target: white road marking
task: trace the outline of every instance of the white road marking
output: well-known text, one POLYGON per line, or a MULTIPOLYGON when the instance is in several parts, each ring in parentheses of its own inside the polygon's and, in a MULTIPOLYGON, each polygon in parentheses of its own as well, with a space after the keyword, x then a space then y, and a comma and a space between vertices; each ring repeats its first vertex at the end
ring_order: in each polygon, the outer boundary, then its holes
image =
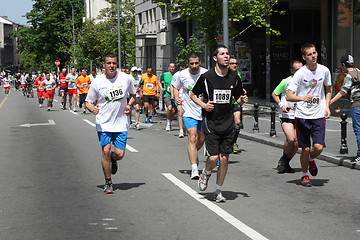
POLYGON ((119 228, 117 227, 105 227, 105 230, 117 230, 119 228))
POLYGON ((19 126, 21 127, 25 127, 38 126, 44 126, 55 125, 55 124, 54 120, 48 120, 48 123, 35 123, 33 124, 27 123, 19 126))
POLYGON ((58 100, 54 99, 55 102, 58 102, 58 100))
POLYGON ((103 221, 114 221, 116 219, 112 218, 104 218, 103 221))
POLYGON ((89 223, 89 225, 95 226, 99 224, 97 223, 89 223))
POLYGON ((126 149, 127 149, 131 152, 137 152, 139 151, 127 144, 126 145, 126 149))
POLYGON ((93 127, 96 127, 96 124, 93 123, 87 119, 83 119, 83 121, 84 121, 93 127))
POLYGON ((204 205, 215 213, 229 223, 240 231, 245 234, 250 238, 254 240, 268 240, 268 239, 248 226, 237 219, 221 208, 217 205, 209 201, 203 196, 199 194, 191 188, 178 179, 176 177, 169 173, 162 173, 165 177, 196 200, 204 205))

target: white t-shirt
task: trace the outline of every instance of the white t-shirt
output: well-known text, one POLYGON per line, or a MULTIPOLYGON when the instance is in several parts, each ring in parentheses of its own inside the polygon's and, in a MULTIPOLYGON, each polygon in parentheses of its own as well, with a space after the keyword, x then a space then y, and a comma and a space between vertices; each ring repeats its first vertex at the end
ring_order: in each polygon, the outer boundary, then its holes
POLYGON ((67 73, 66 80, 73 80, 73 82, 69 81, 71 82, 68 82, 68 89, 77 89, 76 81, 78 76, 76 74, 74 75, 71 73, 69 73, 68 75, 67 73))
MULTIPOLYGON (((173 76, 171 84, 172 85, 174 86, 174 84, 177 80, 181 71, 177 71, 179 72, 176 72, 173 76)), ((179 98, 182 98, 183 89, 181 89, 183 88, 179 89, 179 98)))
POLYGON ((134 78, 134 76, 130 74, 129 76, 131 76, 134 87, 136 91, 136 96, 136 97, 140 97, 140 91, 137 91, 139 88, 141 79, 141 75, 136 75, 134 78))
POLYGON ((53 90, 53 87, 56 86, 56 81, 53 79, 48 79, 50 80, 45 79, 42 83, 44 87, 47 91, 53 90))
POLYGON ((6 77, 3 79, 4 85, 4 87, 10 87, 11 77, 6 77))
POLYGON ((25 84, 26 76, 22 75, 21 76, 21 84, 25 84))
POLYGON ((301 96, 312 95, 314 96, 311 103, 301 101, 296 103, 295 118, 314 119, 323 118, 325 115, 326 100, 325 97, 325 86, 331 86, 331 75, 329 69, 323 65, 317 63, 317 67, 315 71, 310 71, 306 66, 306 65, 299 69, 294 75, 293 79, 290 81, 289 90, 294 91, 296 96, 301 96))
POLYGON ((189 117, 193 118, 197 120, 202 120, 202 108, 198 105, 193 102, 190 98, 190 93, 192 89, 197 81, 200 75, 208 71, 207 70, 207 69, 200 67, 198 74, 194 75, 193 76, 190 72, 190 68, 185 69, 179 73, 178 77, 177 77, 175 82, 171 84, 178 90, 183 89, 182 99, 185 99, 182 103, 183 111, 184 111, 183 116, 185 117, 189 117))
POLYGON ((93 81, 91 85, 85 101, 87 102, 94 103, 96 100, 100 108, 99 112, 96 116, 96 130, 104 132, 123 132, 129 130, 129 116, 126 115, 125 112, 127 104, 127 93, 135 94, 135 89, 130 76, 124 73, 117 71, 117 75, 112 79, 107 79, 105 74, 100 75, 93 81))

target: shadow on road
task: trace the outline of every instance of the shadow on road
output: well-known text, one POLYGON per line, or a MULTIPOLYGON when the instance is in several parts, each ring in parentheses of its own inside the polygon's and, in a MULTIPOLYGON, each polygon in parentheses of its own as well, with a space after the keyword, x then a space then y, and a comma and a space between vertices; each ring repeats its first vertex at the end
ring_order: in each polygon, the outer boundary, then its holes
MULTIPOLYGON (((126 183, 114 184, 113 182, 113 187, 114 191, 117 190, 130 190, 130 189, 138 187, 142 185, 145 185, 145 183, 126 183)), ((103 189, 104 187, 104 185, 99 185, 96 187, 103 189)))
MULTIPOLYGON (((310 180, 313 186, 320 187, 325 186, 323 185, 326 185, 324 184, 329 182, 329 179, 318 179, 310 178, 310 180)), ((301 183, 300 179, 296 179, 296 180, 287 181, 287 183, 291 183, 293 184, 300 185, 301 187, 301 183)))
MULTIPOLYGON (((240 194, 243 197, 250 197, 247 193, 241 192, 226 191, 222 191, 222 195, 227 199, 225 200, 234 200, 239 197, 240 194)), ((214 198, 213 192, 209 193, 200 193, 198 194, 205 196, 203 197, 210 201, 215 201, 214 198)))

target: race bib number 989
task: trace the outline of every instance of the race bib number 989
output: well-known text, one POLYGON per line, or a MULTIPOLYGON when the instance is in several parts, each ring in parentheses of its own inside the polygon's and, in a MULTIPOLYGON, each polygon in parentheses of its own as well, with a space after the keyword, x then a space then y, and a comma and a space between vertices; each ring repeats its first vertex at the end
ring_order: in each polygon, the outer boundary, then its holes
POLYGON ((220 90, 214 89, 214 95, 213 93, 214 103, 223 104, 229 103, 231 98, 231 90, 220 90))

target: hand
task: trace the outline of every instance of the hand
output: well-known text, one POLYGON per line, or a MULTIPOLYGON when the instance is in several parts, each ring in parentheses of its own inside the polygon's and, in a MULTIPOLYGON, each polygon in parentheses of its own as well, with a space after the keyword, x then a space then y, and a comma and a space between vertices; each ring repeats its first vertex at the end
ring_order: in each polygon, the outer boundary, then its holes
POLYGON ((100 105, 96 105, 93 109, 92 113, 95 115, 97 115, 98 114, 100 109, 99 106, 100 105))
POLYGON ((240 98, 240 102, 241 106, 243 103, 247 103, 248 101, 248 96, 246 95, 241 95, 240 98))
POLYGON ((125 109, 125 113, 126 115, 130 115, 131 113, 131 106, 129 105, 127 105, 125 109))
POLYGON ((177 105, 182 105, 182 103, 184 100, 179 98, 179 99, 176 100, 177 105))
POLYGON ((208 112, 212 112, 214 110, 214 106, 213 101, 210 101, 206 103, 203 108, 208 112))
POLYGON ((303 97, 303 101, 310 103, 313 97, 313 95, 308 95, 303 97))
POLYGON ((331 114, 329 107, 326 107, 325 110, 325 119, 326 119, 330 118, 331 114))
POLYGON ((282 112, 284 113, 288 113, 291 108, 289 106, 285 105, 283 105, 282 108, 282 112))

